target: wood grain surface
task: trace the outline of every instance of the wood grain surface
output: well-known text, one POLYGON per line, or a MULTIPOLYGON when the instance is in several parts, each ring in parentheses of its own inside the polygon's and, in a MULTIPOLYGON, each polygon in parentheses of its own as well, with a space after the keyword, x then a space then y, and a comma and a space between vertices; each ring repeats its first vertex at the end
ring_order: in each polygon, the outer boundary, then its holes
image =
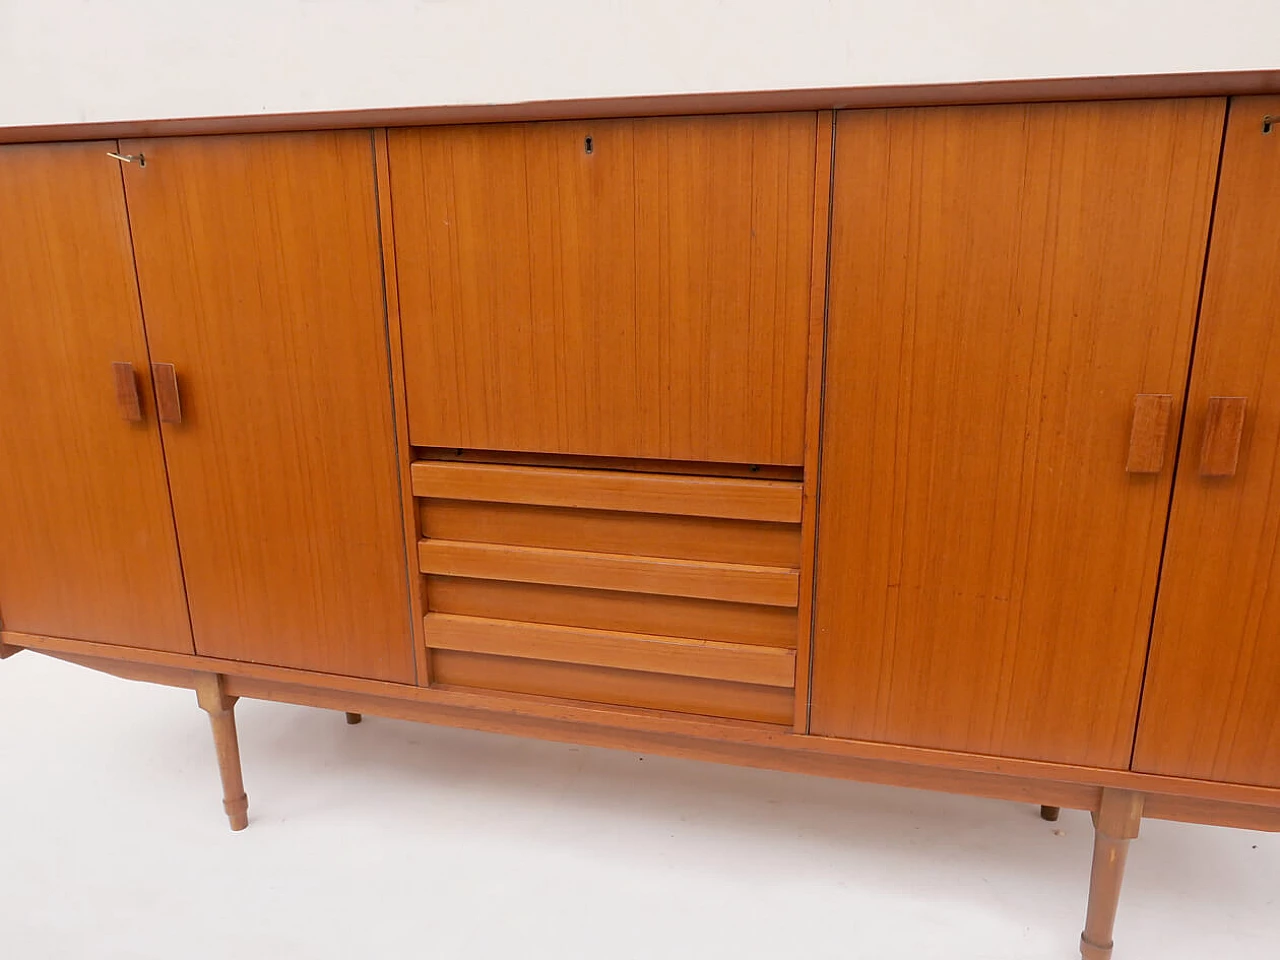
POLYGON ((820 734, 1117 768, 1129 763, 1172 472, 1132 474, 1125 471, 1135 394, 1181 395, 1186 377, 1224 115, 1222 100, 967 107, 838 114, 811 730, 820 734))
POLYGON ((801 561, 800 529, 797 524, 765 523, 728 519, 576 509, 474 501, 431 499, 421 501, 421 534, 430 539, 465 540, 559 549, 571 549, 643 556, 799 568, 801 561))
POLYGON ((1134 765, 1135 770, 1280 787, 1280 477, 1280 193, 1280 129, 1261 134, 1263 115, 1280 115, 1280 97, 1233 100, 1225 146, 1177 484, 1175 488, 1134 765), (1247 397, 1242 433, 1225 445, 1204 438, 1224 424, 1211 416, 1214 398, 1247 397), (1206 477, 1201 452, 1218 452, 1206 477))
POLYGON ((453 687, 482 689, 713 717, 747 720, 789 725, 793 709, 791 688, 753 685, 648 672, 444 650, 432 650, 432 669, 436 682, 453 687))
POLYGON ((797 612, 791 608, 703 599, 508 581, 428 576, 429 605, 433 611, 641 633, 781 647, 795 647, 797 612))
POLYGON ((716 517, 796 523, 801 518, 801 484, 788 481, 655 474, 605 469, 584 469, 496 464, 448 463, 428 460, 415 462, 412 469, 414 494, 420 497, 518 503, 650 513, 716 517))
POLYGON ((795 652, 783 648, 523 622, 500 619, 431 613, 426 616, 425 632, 432 648, 528 658, 791 688, 794 682, 795 652))
POLYGON ((415 445, 770 464, 802 463, 814 184, 815 115, 800 114, 401 129, 390 131, 391 179, 411 437, 415 445))
POLYGON ((419 568, 426 576, 429 612, 424 619, 425 641, 438 682, 480 689, 773 722, 783 702, 790 708, 796 676, 797 611, 801 553, 799 482, 528 465, 425 461, 414 464, 414 490, 420 497, 419 568), (760 692, 759 687, 781 687, 785 697, 760 692))
POLYGON ((790 568, 661 557, 645 557, 584 551, 427 539, 419 543, 420 569, 423 573, 553 584, 791 607, 795 607, 798 599, 798 571, 790 568))
POLYGON ((809 356, 807 367, 803 493, 801 524, 802 555, 797 627, 797 661, 794 730, 807 733, 809 722, 811 665, 816 563, 817 509, 820 487, 822 399, 824 394, 827 303, 829 276, 832 176, 834 157, 834 113, 822 110, 818 116, 815 146, 815 183, 813 241, 811 246, 809 356))
POLYGON ((106 155, 117 146, 112 142, 0 148, 0 615, 6 629, 172 651, 193 651, 159 433, 150 390, 148 353, 139 306, 119 163, 106 155), (122 385, 116 364, 124 364, 130 381, 122 385))
POLYGON ((373 132, 382 272, 385 292, 391 384, 396 437, 400 500, 405 531, 403 559, 408 578, 415 665, 418 684, 425 686, 430 684, 429 668, 422 628, 426 606, 424 578, 418 575, 414 546, 420 538, 419 513, 415 505, 410 472, 414 456, 409 443, 396 263, 394 253, 394 227, 391 209, 389 162, 386 131, 381 129, 373 132))
POLYGON ((392 411, 371 137, 367 132, 134 141, 121 144, 126 153, 146 153, 147 166, 126 165, 125 178, 152 359, 175 366, 182 404, 182 423, 164 424, 164 436, 197 650, 203 654, 377 679, 413 681, 414 669, 392 411))

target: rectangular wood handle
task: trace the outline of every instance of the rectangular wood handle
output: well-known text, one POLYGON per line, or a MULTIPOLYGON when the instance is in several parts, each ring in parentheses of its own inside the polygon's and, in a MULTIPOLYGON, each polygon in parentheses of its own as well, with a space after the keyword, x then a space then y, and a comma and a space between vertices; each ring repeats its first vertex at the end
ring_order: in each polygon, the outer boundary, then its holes
POLYGON ((1237 470, 1245 418, 1247 398, 1215 396, 1208 399, 1199 470, 1200 475, 1206 477, 1233 477, 1237 470))
POLYGON ((1162 394, 1138 394, 1135 399, 1126 471, 1133 474, 1157 474, 1163 469, 1173 403, 1173 396, 1162 394))
POLYGON ((143 418, 137 382, 133 366, 131 362, 113 362, 112 366, 116 399, 122 418, 130 422, 141 422, 143 418))
POLYGON ((182 412, 175 365, 171 363, 152 363, 152 371, 155 389, 158 419, 163 423, 181 424, 182 420, 182 412))

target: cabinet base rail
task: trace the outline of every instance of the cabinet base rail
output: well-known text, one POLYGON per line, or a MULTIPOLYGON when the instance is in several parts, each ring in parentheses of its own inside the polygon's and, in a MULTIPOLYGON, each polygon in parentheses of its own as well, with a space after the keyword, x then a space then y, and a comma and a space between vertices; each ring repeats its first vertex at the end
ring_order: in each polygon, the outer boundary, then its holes
MULTIPOLYGON (((248 826, 248 802, 242 774, 234 708, 240 697, 298 704, 344 712, 348 724, 360 723, 364 714, 640 752, 1010 800, 1039 805, 1041 818, 1054 821, 1062 806, 1090 811, 1096 831, 1085 923, 1079 944, 1082 960, 1108 960, 1128 850, 1143 817, 1203 823, 1280 832, 1280 791, 1219 784, 1227 795, 1261 796, 1270 803, 1256 803, 1159 793, 1162 777, 1134 775, 1138 784, 1150 783, 1157 792, 1098 784, 1073 783, 993 771, 965 770, 799 749, 795 745, 715 739, 708 733, 659 732, 609 724, 603 711, 600 723, 584 722, 576 705, 567 701, 543 716, 500 711, 480 697, 477 706, 461 706, 315 686, 314 674, 295 684, 283 679, 264 679, 33 647, 46 638, 22 636, 26 643, 16 644, 17 635, 7 634, 8 643, 0 642, 0 658, 28 649, 127 679, 194 689, 199 707, 209 715, 223 792, 223 806, 233 832, 248 826)), ((823 740, 792 735, 793 740, 823 740)))

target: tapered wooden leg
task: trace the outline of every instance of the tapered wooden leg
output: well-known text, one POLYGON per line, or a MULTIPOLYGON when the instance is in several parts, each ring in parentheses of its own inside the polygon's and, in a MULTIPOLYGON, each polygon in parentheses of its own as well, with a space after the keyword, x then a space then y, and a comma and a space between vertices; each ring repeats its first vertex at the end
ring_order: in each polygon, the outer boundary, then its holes
POLYGON ((1059 819, 1060 813, 1060 807, 1055 806, 1041 805, 1040 810, 1040 815, 1043 820, 1051 822, 1055 822, 1059 819))
POLYGON ((358 724, 362 722, 362 716, 360 713, 352 712, 346 712, 346 722, 351 725, 358 724))
POLYGON ((1138 836, 1144 798, 1142 794, 1119 789, 1103 789, 1099 810, 1094 814, 1095 838, 1086 922, 1081 938, 1080 950, 1083 960, 1109 960, 1112 954, 1114 925, 1129 843, 1138 836))
POLYGON ((248 803, 243 784, 238 742, 233 709, 238 698, 226 695, 222 676, 214 674, 196 674, 195 685, 199 706, 209 714, 224 794, 223 805, 233 831, 244 830, 248 823, 247 813, 248 803))

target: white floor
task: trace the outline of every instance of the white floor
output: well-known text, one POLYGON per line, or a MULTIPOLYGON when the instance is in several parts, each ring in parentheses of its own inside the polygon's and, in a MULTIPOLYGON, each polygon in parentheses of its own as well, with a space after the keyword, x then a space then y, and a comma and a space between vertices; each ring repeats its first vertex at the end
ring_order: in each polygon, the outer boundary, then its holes
MULTIPOLYGON (((148 958, 314 960, 329 958, 717 958, 1071 960, 1081 925, 1090 855, 1088 815, 1065 810, 1059 824, 1044 823, 1030 806, 702 764, 368 718, 349 728, 338 713, 244 700, 237 709, 252 824, 240 835, 226 829, 207 722, 190 692, 121 681, 25 652, 0 664, 0 956, 8 960, 148 958)), ((1116 959, 1280 958, 1280 836, 1148 821, 1132 852, 1117 934, 1116 959)))

